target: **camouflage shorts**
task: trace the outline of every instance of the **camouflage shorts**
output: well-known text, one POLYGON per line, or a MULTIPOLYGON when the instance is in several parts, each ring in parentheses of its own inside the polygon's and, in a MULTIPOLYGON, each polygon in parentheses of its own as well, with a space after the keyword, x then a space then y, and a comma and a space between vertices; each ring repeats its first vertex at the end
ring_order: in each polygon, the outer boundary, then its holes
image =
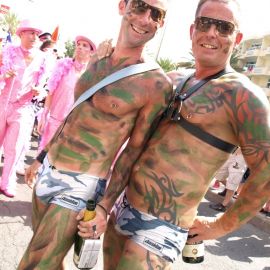
POLYGON ((147 250, 159 256, 168 261, 174 263, 181 252, 185 244, 188 234, 188 230, 180 228, 170 223, 143 212, 137 210, 130 205, 124 193, 115 204, 113 211, 116 217, 116 223, 115 227, 118 232, 131 238, 135 242, 147 250))
POLYGON ((35 191, 38 198, 45 204, 53 203, 69 209, 73 210, 77 212, 84 208, 85 208, 87 199, 93 199, 97 202, 99 202, 103 196, 105 191, 106 184, 106 180, 93 176, 86 174, 82 174, 74 172, 61 171, 54 168, 50 165, 47 158, 45 158, 43 164, 42 168, 35 186, 35 191))

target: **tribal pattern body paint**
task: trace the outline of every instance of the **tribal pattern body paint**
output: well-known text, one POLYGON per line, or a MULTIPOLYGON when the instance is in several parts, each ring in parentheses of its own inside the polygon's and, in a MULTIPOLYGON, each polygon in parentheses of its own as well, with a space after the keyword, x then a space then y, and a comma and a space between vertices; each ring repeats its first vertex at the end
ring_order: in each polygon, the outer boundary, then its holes
MULTIPOLYGON (((198 206, 207 189, 214 174, 228 157, 228 153, 222 151, 209 145, 190 134, 178 125, 177 122, 167 119, 162 121, 149 142, 147 148, 135 165, 133 169, 127 194, 129 201, 135 208, 171 222, 182 227, 190 227, 196 215, 198 206)), ((270 143, 269 118, 269 104, 261 89, 252 84, 248 79, 236 73, 232 73, 211 81, 202 87, 183 103, 180 117, 185 117, 188 121, 200 127, 211 134, 235 145, 240 145, 245 159, 252 172, 261 169, 260 176, 246 185, 253 185, 252 190, 257 190, 264 196, 257 197, 250 194, 237 201, 239 212, 237 216, 231 216, 231 222, 228 221, 228 227, 238 223, 245 222, 253 213, 245 210, 245 203, 252 199, 259 202, 266 201, 269 193, 269 184, 267 185, 268 178, 270 174, 269 155, 270 143)), ((183 92, 193 84, 192 78, 183 92)))

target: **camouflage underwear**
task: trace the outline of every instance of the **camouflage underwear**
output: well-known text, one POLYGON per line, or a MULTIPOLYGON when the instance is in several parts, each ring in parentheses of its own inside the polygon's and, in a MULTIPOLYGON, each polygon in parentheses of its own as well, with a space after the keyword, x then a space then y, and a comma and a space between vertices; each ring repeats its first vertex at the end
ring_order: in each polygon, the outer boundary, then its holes
POLYGON ((35 191, 38 198, 45 204, 53 203, 69 209, 73 210, 77 212, 84 208, 85 208, 87 199, 93 199, 97 202, 99 202, 103 196, 105 191, 106 185, 106 180, 93 176, 87 174, 83 174, 74 172, 70 172, 58 170, 52 167, 49 163, 47 157, 44 160, 38 179, 35 186, 35 191))
POLYGON ((151 252, 172 263, 177 259, 183 248, 187 239, 188 231, 170 223, 143 212, 137 210, 131 206, 127 200, 126 195, 122 194, 114 206, 113 211, 116 217, 116 222, 115 229, 123 235, 128 236, 136 243, 151 252))

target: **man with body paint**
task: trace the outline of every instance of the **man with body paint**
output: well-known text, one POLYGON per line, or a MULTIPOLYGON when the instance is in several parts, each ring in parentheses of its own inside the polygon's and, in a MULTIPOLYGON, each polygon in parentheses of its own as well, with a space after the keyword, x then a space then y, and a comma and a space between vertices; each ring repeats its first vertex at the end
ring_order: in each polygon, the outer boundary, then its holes
MULTIPOLYGON (((235 230, 252 218, 269 198, 270 186, 270 109, 269 102, 262 89, 251 82, 247 77, 232 70, 229 64, 233 49, 239 44, 242 38, 239 22, 239 6, 236 0, 200 0, 190 30, 193 54, 195 59, 195 70, 172 101, 168 111, 160 123, 135 164, 130 155, 131 149, 128 144, 116 164, 109 185, 97 211, 96 218, 88 222, 80 221, 80 236, 89 237, 93 234, 94 227, 99 233, 105 230, 106 218, 102 217, 101 212, 111 212, 103 243, 104 269, 130 270, 141 269, 169 269, 181 252, 189 235, 196 236, 188 240, 190 243, 202 240, 219 238, 235 230), (250 175, 237 200, 223 215, 217 218, 197 217, 198 206, 208 189, 214 174, 228 158, 231 152, 235 150, 236 146, 240 147, 245 160, 250 170, 250 175), (199 83, 200 87, 191 92, 191 88, 199 83), (214 76, 207 81, 208 76, 214 76), (115 202, 122 192, 121 197, 115 202)), ((176 85, 184 79, 176 72, 171 72, 171 76, 176 85)))
MULTIPOLYGON (((99 202, 103 194, 113 161, 124 142, 129 138, 130 158, 136 159, 157 121, 166 107, 172 92, 172 86, 171 81, 160 67, 149 71, 127 77, 104 87, 97 92, 93 96, 76 107, 68 117, 66 123, 58 130, 56 135, 40 154, 37 159, 26 173, 26 180, 30 186, 42 161, 43 163, 42 172, 34 187, 33 193, 33 225, 34 235, 17 269, 64 269, 63 259, 72 245, 77 231, 78 222, 76 218, 79 211, 85 207, 87 200, 92 198, 99 202)), ((154 37, 158 29, 163 26, 167 7, 167 0, 120 0, 118 8, 122 19, 118 39, 112 55, 94 63, 95 56, 91 57, 91 62, 86 71, 80 78, 75 87, 75 100, 90 87, 94 85, 110 74, 130 65, 152 61, 145 56, 144 52, 145 44, 154 37)), ((97 238, 100 232, 96 230, 95 235, 97 238)), ((103 217, 105 216, 105 212, 99 212, 103 217)), ((96 210, 100 207, 97 203, 96 210)))

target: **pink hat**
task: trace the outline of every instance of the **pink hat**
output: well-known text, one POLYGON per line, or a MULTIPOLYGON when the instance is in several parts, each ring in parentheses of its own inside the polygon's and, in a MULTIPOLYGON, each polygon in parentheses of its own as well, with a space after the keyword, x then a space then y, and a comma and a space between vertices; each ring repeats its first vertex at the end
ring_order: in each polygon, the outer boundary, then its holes
POLYGON ((19 36, 20 35, 22 31, 30 30, 31 32, 31 30, 36 32, 37 34, 38 35, 42 33, 42 30, 39 29, 35 27, 34 26, 29 20, 22 20, 19 25, 16 31, 16 34, 19 36))
POLYGON ((76 45, 78 41, 81 40, 88 42, 90 46, 91 47, 93 52, 96 51, 96 47, 94 43, 88 38, 85 36, 79 35, 78 37, 77 35, 75 39, 76 45))

